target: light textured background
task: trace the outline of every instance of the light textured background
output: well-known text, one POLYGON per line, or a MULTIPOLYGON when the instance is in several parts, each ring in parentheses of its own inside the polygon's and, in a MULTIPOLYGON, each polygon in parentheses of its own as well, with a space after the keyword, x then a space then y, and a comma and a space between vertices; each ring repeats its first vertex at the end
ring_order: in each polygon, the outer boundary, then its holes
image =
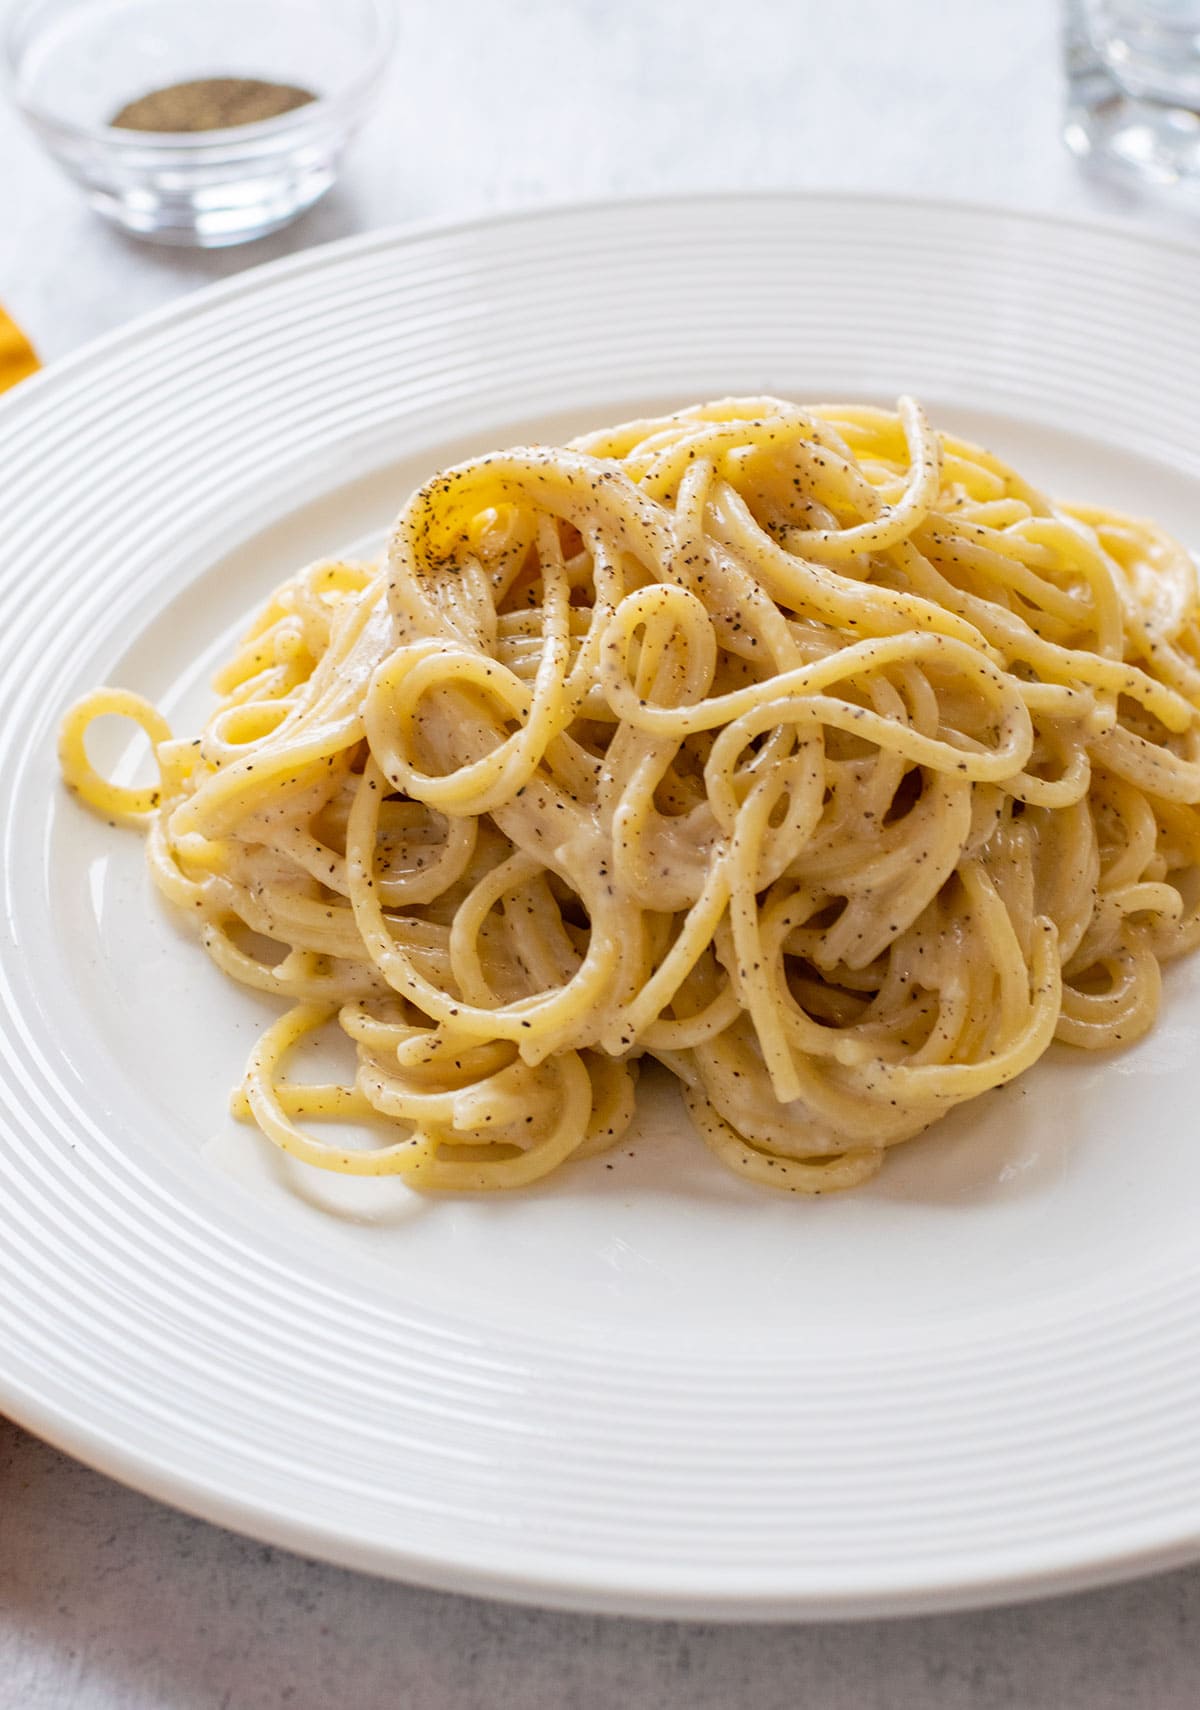
MULTIPOLYGON (((1200 237, 1200 212, 1086 178, 1062 150, 1055 0, 638 0, 401 0, 401 39, 390 86, 338 189, 299 225, 256 246, 204 256, 140 247, 96 222, 0 106, 0 300, 23 322, 47 360, 177 295, 275 255, 383 224, 580 198, 705 188, 804 187, 886 190, 1128 218, 1150 230, 1200 237)), ((1200 1569, 1096 1594, 978 1615, 849 1626, 759 1628, 585 1619, 414 1591, 303 1561, 177 1514, 72 1463, 0 1419, 0 1710, 325 1710, 587 1709, 621 1705, 633 1710, 994 1710, 1183 1710, 1200 1702, 1200 1569)))

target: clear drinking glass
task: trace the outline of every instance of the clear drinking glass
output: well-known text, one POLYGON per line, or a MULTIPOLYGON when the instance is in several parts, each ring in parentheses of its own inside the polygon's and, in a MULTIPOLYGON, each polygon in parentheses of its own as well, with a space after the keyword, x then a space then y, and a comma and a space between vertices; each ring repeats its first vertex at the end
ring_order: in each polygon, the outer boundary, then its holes
POLYGON ((1149 182, 1166 185, 1187 181, 1200 187, 1200 0, 1067 0, 1065 45, 1067 88, 1065 140, 1075 154, 1119 167, 1149 182))

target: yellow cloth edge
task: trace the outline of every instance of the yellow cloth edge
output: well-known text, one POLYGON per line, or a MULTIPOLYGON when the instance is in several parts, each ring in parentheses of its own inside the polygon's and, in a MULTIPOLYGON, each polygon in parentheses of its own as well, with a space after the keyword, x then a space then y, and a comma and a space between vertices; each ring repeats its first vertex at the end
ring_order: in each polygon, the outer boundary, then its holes
POLYGON ((10 317, 0 307, 0 391, 7 389, 36 371, 40 365, 32 345, 10 317))

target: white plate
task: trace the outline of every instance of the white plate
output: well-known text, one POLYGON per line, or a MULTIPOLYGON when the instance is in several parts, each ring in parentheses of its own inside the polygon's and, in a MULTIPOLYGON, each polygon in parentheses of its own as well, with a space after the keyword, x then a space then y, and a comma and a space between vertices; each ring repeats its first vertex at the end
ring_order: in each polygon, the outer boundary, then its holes
POLYGON ((418 478, 464 453, 730 391, 885 400, 912 388, 940 422, 985 440, 1051 490, 1149 511, 1200 545, 1200 354, 1195 315, 1199 255, 1112 231, 977 210, 844 199, 768 198, 623 205, 352 241, 246 276, 128 329, 21 389, 0 411, 4 505, 0 655, 4 952, 0 999, 0 1402, 14 1417, 107 1472, 217 1521, 334 1560, 447 1587, 595 1609, 733 1616, 821 1616, 948 1607, 1088 1583, 1188 1558, 1200 1548, 1199 960, 1171 972, 1161 1024, 1139 1047, 1102 1060, 1063 1051, 895 1156, 877 1180, 846 1199, 775 1198, 727 1176, 687 1130, 669 1086, 653 1086, 627 1145, 518 1196, 425 1202, 395 1184, 336 1181, 291 1165, 226 1115, 226 1098, 271 1003, 227 984, 150 892, 137 838, 88 818, 56 784, 54 726, 72 695, 105 678, 144 691, 189 729, 230 630, 279 577, 313 554, 378 535, 418 478))

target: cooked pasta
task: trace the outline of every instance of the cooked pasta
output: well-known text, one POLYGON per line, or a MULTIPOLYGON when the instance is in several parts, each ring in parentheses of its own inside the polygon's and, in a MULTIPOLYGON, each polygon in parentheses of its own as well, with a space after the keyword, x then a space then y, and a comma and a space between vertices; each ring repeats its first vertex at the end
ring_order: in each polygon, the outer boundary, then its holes
POLYGON ((719 1159, 752 1181, 805 1194, 847 1188, 869 1179, 891 1147, 1034 1063, 1054 1039, 1093 1050, 1137 1039, 1155 1020, 1162 962, 1200 940, 1200 609, 1192 560, 1156 526, 1104 510, 1053 504, 991 453, 934 430, 910 399, 897 411, 734 399, 623 425, 554 449, 536 446, 483 457, 436 475, 405 504, 382 564, 319 561, 276 590, 215 684, 221 701, 198 739, 177 739, 139 696, 101 688, 67 713, 60 743, 65 780, 100 813, 145 825, 154 883, 195 920, 208 955, 236 981, 292 1002, 256 1045, 234 1106, 288 1153, 329 1170, 402 1176, 423 1189, 515 1188, 614 1142, 631 1119, 638 1060, 653 1056, 676 1075, 695 1126, 719 1159), (84 748, 88 724, 106 712, 131 716, 153 742, 160 782, 135 789, 98 776, 84 748), (285 1072, 294 1046, 335 1019, 357 1052, 353 1083, 306 1083, 285 1072))

